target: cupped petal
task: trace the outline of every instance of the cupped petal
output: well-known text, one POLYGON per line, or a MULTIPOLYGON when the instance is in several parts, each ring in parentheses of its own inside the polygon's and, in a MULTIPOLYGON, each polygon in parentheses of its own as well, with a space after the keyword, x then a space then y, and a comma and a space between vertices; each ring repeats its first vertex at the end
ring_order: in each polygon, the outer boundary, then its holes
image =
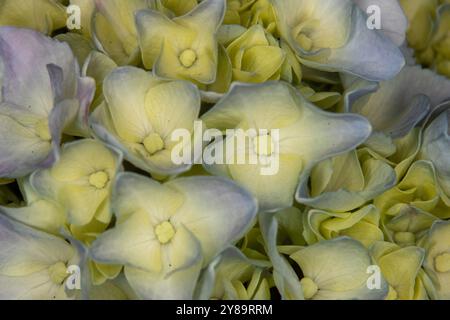
POLYGON ((349 236, 368 247, 376 241, 382 241, 384 238, 383 233, 379 227, 380 219, 380 214, 376 207, 372 205, 369 205, 353 212, 340 213, 318 210, 310 210, 308 213, 308 226, 317 238, 317 240, 328 240, 340 236, 349 236))
POLYGON ((371 253, 389 285, 390 285, 390 294, 401 300, 410 300, 416 298, 416 283, 422 263, 424 259, 425 250, 418 247, 412 246, 401 248, 393 244, 382 242, 376 242, 371 249, 371 253))
POLYGON ((172 20, 160 13, 150 10, 140 10, 136 16, 136 23, 138 30, 138 36, 144 64, 147 69, 152 69, 155 74, 162 77, 191 80, 209 85, 215 81, 218 61, 218 44, 216 40, 216 33, 222 21, 225 9, 225 0, 208 0, 202 2, 190 12, 185 15, 172 20))
POLYGON ((163 139, 170 140, 170 134, 177 129, 185 129, 193 131, 194 121, 198 118, 200 111, 201 100, 199 92, 195 85, 182 81, 174 81, 160 84, 149 89, 146 96, 145 103, 145 109, 152 125, 153 130, 160 134, 163 139))
POLYGON ((449 285, 450 281, 450 270, 449 266, 450 250, 450 221, 436 221, 428 231, 427 234, 418 245, 426 250, 425 259, 423 264, 425 271, 436 288, 437 298, 442 300, 449 299, 450 295, 449 285))
POLYGON ((121 164, 122 156, 120 152, 106 147, 98 141, 87 139, 63 145, 60 159, 52 168, 34 172, 30 178, 31 184, 39 194, 61 204, 66 210, 69 224, 80 226, 90 223, 94 217, 105 223, 110 222, 111 214, 109 208, 109 196, 112 183, 121 164))
POLYGON ((351 0, 339 1, 322 0, 318 1, 304 0, 300 1, 292 0, 274 0, 273 2, 281 35, 299 55, 303 64, 316 69, 334 72, 338 71, 357 75, 368 80, 378 81, 393 78, 401 69, 405 63, 403 55, 396 45, 380 32, 376 30, 371 30, 366 26, 367 16, 351 0), (325 20, 329 22, 326 24, 320 24, 325 20))
POLYGON ((310 176, 302 175, 296 197, 297 201, 308 206, 319 209, 342 212, 353 210, 368 202, 394 186, 397 181, 396 173, 392 167, 383 161, 372 157, 369 153, 361 151, 358 153, 352 150, 352 152, 323 161, 313 168, 310 176))
POLYGON ((150 132, 152 128, 145 111, 145 101, 146 93, 152 85, 160 82, 143 70, 131 67, 120 67, 111 72, 104 81, 103 92, 107 103, 107 107, 118 136, 125 141, 140 143, 145 136, 150 132))

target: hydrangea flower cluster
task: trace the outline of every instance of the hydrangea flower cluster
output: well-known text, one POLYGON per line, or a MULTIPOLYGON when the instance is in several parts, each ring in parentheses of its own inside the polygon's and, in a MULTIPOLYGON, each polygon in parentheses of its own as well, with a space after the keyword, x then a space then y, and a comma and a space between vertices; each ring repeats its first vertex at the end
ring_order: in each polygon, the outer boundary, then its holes
POLYGON ((450 77, 450 1, 443 0, 0 0, 0 299, 233 299, 256 300, 283 299, 450 299, 450 80, 440 74, 450 77), (235 132, 248 132, 242 139, 235 132))

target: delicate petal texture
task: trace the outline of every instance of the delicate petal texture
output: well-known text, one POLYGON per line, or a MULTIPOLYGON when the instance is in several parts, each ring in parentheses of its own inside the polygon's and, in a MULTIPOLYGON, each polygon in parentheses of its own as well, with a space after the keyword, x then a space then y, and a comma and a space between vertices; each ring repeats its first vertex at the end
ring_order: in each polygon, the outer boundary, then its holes
POLYGON ((69 125, 80 128, 86 128, 87 122, 86 112, 93 97, 94 83, 86 78, 79 78, 79 72, 77 62, 67 45, 46 37, 39 33, 30 30, 7 27, 1 27, 0 32, 0 55, 3 61, 2 104, 0 115, 4 124, 2 128, 9 131, 8 135, 3 135, 7 140, 2 144, 2 154, 6 155, 0 158, 0 176, 11 177, 18 177, 23 176, 40 167, 49 167, 57 158, 61 134, 69 125))
MULTIPOLYGON (((372 205, 369 205, 354 212, 337 213, 318 210, 310 210, 308 213, 308 225, 304 228, 310 228, 315 236, 314 242, 331 239, 340 236, 349 236, 365 245, 366 247, 370 247, 375 241, 382 241, 384 238, 383 233, 379 227, 380 218, 380 214, 376 207, 372 205)), ((310 238, 308 242, 312 242, 310 238)))
POLYGON ((312 293, 309 298, 318 300, 325 299, 339 300, 340 299, 382 299, 386 296, 388 287, 386 282, 383 277, 380 289, 369 289, 367 283, 370 273, 367 272, 367 268, 372 265, 371 258, 366 249, 358 242, 349 238, 344 237, 321 242, 305 248, 291 255, 291 258, 298 263, 303 273, 305 278, 311 280, 302 280, 307 283, 313 282, 317 287, 317 291, 312 293))
POLYGON ((166 78, 184 79, 207 84, 215 82, 218 60, 218 45, 216 39, 216 33, 222 21, 225 9, 225 0, 207 0, 202 2, 190 12, 183 16, 170 19, 157 11, 147 10, 142 10, 137 13, 136 18, 139 41, 142 52, 142 59, 146 68, 152 69, 156 75, 166 78))
POLYGON ((364 115, 368 118, 376 131, 381 131, 394 137, 401 136, 405 134, 427 115, 431 108, 436 108, 443 101, 450 98, 450 81, 418 66, 406 66, 394 79, 385 82, 381 82, 379 90, 372 94, 356 101, 351 108, 351 111, 364 115), (424 95, 429 101, 425 101, 424 95))
POLYGON ((305 65, 325 71, 341 71, 359 76, 366 79, 378 81, 393 78, 401 69, 405 63, 404 57, 396 45, 378 31, 369 29, 366 24, 367 16, 350 0, 337 1, 333 0, 273 0, 278 25, 281 35, 297 53, 305 65), (323 21, 327 21, 326 25, 323 21))
POLYGON ((95 260, 103 263, 124 264, 126 277, 139 296, 146 299, 174 299, 179 298, 188 299, 192 298, 195 284, 199 275, 200 269, 208 264, 228 246, 243 236, 254 220, 256 213, 256 203, 250 194, 230 181, 221 178, 209 177, 197 177, 176 179, 163 184, 135 174, 124 173, 119 175, 113 200, 117 221, 116 227, 101 235, 94 243, 91 249, 91 254, 95 260))
POLYGON ((450 270, 449 266, 450 248, 450 222, 446 221, 439 221, 434 223, 432 227, 429 230, 427 235, 420 244, 426 251, 424 266, 425 271, 429 276, 436 287, 437 295, 437 299, 448 300, 450 297, 450 270))
POLYGON ((107 148, 98 141, 88 139, 77 141, 63 146, 60 159, 52 168, 38 171, 32 174, 30 181, 35 190, 42 196, 61 204, 66 211, 68 223, 80 226, 87 225, 95 218, 104 223, 109 223, 111 216, 109 205, 109 199, 112 183, 121 164, 121 154, 115 150, 107 148))
POLYGON ((77 255, 76 250, 63 239, 37 231, 8 219, 0 214, 0 240, 2 249, 0 252, 0 282, 2 290, 0 292, 1 299, 67 299, 63 280, 67 277, 66 268, 70 265, 79 263, 79 259, 77 255), (59 265, 59 269, 54 267, 59 265), (55 272, 60 270, 60 274, 55 272), (61 275, 61 266, 63 272, 61 275))
POLYGON ((340 212, 353 210, 373 199, 380 194, 394 186, 397 180, 395 172, 393 168, 383 161, 374 158, 367 152, 362 151, 357 152, 355 151, 325 160, 313 168, 309 177, 305 175, 300 179, 300 183, 297 195, 297 200, 301 203, 315 208, 340 212))
POLYGON ((164 176, 184 172, 190 168, 189 164, 176 165, 171 158, 172 149, 177 145, 172 141, 172 131, 179 129, 185 129, 189 132, 193 132, 194 122, 198 117, 200 110, 200 95, 198 90, 194 85, 184 81, 163 81, 140 69, 131 67, 122 67, 114 70, 105 78, 103 91, 106 101, 97 108, 91 118, 95 134, 103 141, 114 146, 122 151, 126 159, 141 169, 160 176, 164 176))
POLYGON ((34 29, 35 30, 50 35, 55 30, 65 26, 66 22, 65 7, 57 0, 24 0, 20 1, 10 0, 5 0, 0 3, 0 26, 11 26, 34 29))
POLYGON ((388 300, 390 297, 402 300, 421 299, 420 292, 417 287, 417 280, 422 263, 424 259, 424 250, 418 247, 410 246, 403 248, 391 243, 383 242, 377 242, 371 249, 371 253, 378 266, 380 267, 383 275, 390 286, 388 300))
MULTIPOLYGON (((262 209, 267 210, 289 207, 292 203, 299 176, 303 169, 308 169, 320 160, 352 149, 362 142, 369 136, 371 128, 367 121, 360 116, 349 114, 341 115, 324 112, 308 102, 296 89, 284 83, 269 82, 261 85, 246 85, 240 84, 234 85, 229 93, 211 110, 202 117, 208 127, 223 130, 228 129, 279 130, 278 150, 273 153, 271 157, 278 157, 279 165, 279 170, 271 175, 261 175, 260 164, 250 164, 242 165, 236 162, 228 167, 226 173, 242 185, 248 188, 258 199, 262 209)), ((207 150, 215 149, 221 150, 224 143, 220 141, 207 146, 207 150)), ((252 154, 251 142, 247 142, 246 150, 237 151, 252 154)), ((219 165, 204 166, 212 172, 217 172, 219 165)))

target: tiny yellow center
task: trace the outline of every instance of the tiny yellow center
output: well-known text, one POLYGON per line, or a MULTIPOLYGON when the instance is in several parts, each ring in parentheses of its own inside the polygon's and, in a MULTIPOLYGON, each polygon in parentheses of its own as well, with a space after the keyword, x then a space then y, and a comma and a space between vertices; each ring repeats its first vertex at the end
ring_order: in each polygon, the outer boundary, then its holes
POLYGON ((398 298, 398 292, 391 286, 389 286, 389 289, 388 294, 385 299, 388 300, 397 300, 398 298))
POLYGON ((186 68, 189 68, 193 66, 197 59, 197 55, 196 52, 191 49, 186 49, 180 54, 179 59, 180 63, 186 68))
POLYGON ((51 135, 49 127, 48 120, 47 119, 43 119, 37 122, 35 127, 36 133, 42 140, 46 141, 50 141, 51 139, 51 135))
POLYGON ((435 268, 438 272, 443 273, 450 272, 450 253, 443 253, 435 258, 435 268))
POLYGON ((275 148, 274 149, 274 144, 272 140, 271 135, 261 135, 254 138, 254 149, 257 155, 268 156, 272 155, 273 152, 275 148))
POLYGON ((310 299, 316 294, 318 290, 318 286, 317 285, 311 278, 305 277, 306 278, 302 278, 300 282, 302 287, 303 292, 305 299, 310 299))
POLYGON ((394 238, 397 243, 400 244, 406 245, 411 244, 415 244, 416 240, 415 234, 411 232, 397 232, 394 234, 394 238))
POLYGON ((155 231, 158 240, 161 244, 165 244, 171 241, 175 234, 175 230, 171 223, 167 221, 166 221, 156 226, 155 231))
POLYGON ((109 181, 109 176, 106 172, 102 171, 97 171, 99 172, 94 173, 89 176, 89 181, 90 185, 98 189, 102 189, 106 187, 106 186, 109 181))
POLYGON ((152 155, 164 149, 165 145, 164 146, 164 142, 159 134, 155 133, 151 133, 143 140, 143 144, 147 152, 151 155, 152 155))
POLYGON ((51 281, 56 284, 62 284, 64 281, 68 276, 67 269, 66 265, 62 262, 57 262, 57 263, 51 266, 50 266, 48 270, 51 281))

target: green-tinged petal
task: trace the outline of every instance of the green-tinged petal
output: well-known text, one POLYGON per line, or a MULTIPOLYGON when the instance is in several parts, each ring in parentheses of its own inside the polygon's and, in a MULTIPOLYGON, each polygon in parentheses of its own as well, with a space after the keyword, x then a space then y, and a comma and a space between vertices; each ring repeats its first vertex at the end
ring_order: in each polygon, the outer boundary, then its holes
POLYGON ((214 83, 216 76, 218 57, 218 45, 216 39, 216 33, 224 15, 225 5, 225 0, 208 0, 202 2, 190 12, 183 16, 171 19, 158 12, 150 10, 140 10, 136 16, 136 23, 138 30, 138 35, 144 64, 147 69, 152 69, 156 75, 167 78, 185 79, 206 84, 214 83))
POLYGON ((367 16, 350 0, 341 1, 325 0, 318 1, 314 0, 273 0, 279 30, 282 37, 299 55, 303 64, 313 68, 326 71, 340 71, 357 75, 366 79, 378 81, 394 77, 404 65, 405 61, 401 52, 396 45, 378 31, 367 28, 367 16), (326 25, 322 21, 327 21, 326 25))
POLYGON ((132 0, 128 1, 114 0, 97 0, 96 5, 97 10, 94 15, 93 22, 93 35, 98 48, 107 54, 119 65, 133 64, 137 64, 139 56, 139 50, 136 27, 134 21, 134 14, 139 10, 149 8, 147 0, 132 0))
POLYGON ((230 247, 214 260, 203 272, 199 280, 199 284, 196 290, 196 299, 202 300, 230 298, 256 300, 266 300, 270 299, 270 294, 260 292, 265 290, 263 282, 266 280, 260 273, 271 264, 267 261, 260 261, 249 259, 240 251, 235 247, 230 247), (245 284, 249 282, 248 288, 244 285, 244 294, 240 295, 237 290, 233 287, 233 283, 245 284), (227 290, 233 288, 231 292, 227 290))
MULTIPOLYGON (((116 69, 109 74, 105 80, 103 93, 107 103, 103 103, 96 109, 91 118, 93 128, 96 136, 103 141, 114 146, 122 151, 126 159, 139 168, 158 176, 166 176, 181 173, 187 170, 192 166, 188 163, 177 163, 172 160, 172 150, 179 144, 172 140, 172 132, 183 129, 191 133, 194 129, 194 123, 200 111, 200 97, 198 89, 192 84, 182 81, 163 81, 140 69, 131 67, 122 67, 116 69)), ((182 141, 184 147, 189 148, 190 138, 189 141, 182 141)))
POLYGON ((440 299, 445 300, 450 298, 450 228, 450 222, 446 221, 436 221, 429 230, 427 235, 419 245, 425 249, 426 251, 424 263, 424 269, 427 274, 436 288, 437 298, 440 299))
POLYGON ((91 109, 92 110, 97 107, 100 103, 104 101, 103 90, 103 83, 105 78, 111 71, 117 67, 116 63, 106 55, 96 51, 92 51, 86 59, 83 69, 83 74, 94 79, 95 79, 96 87, 95 96, 92 104, 91 109))
POLYGON ((364 246, 369 247, 374 241, 382 241, 384 238, 383 233, 379 227, 380 217, 379 211, 373 205, 369 205, 354 212, 337 213, 318 210, 310 210, 308 213, 308 226, 319 240, 329 240, 341 236, 348 236, 361 242, 364 246))
POLYGON ((416 298, 416 284, 418 276, 424 257, 424 250, 420 248, 412 246, 402 248, 394 244, 379 241, 379 242, 375 243, 371 249, 371 254, 379 267, 390 287, 389 290, 390 290, 388 298, 393 298, 401 300, 410 300, 416 298))
POLYGON ((64 27, 66 23, 66 11, 64 6, 56 0, 25 0, 21 1, 5 0, 0 3, 0 26, 12 26, 33 29, 49 35, 56 30, 64 27))
POLYGON ((395 185, 396 181, 396 175, 394 169, 382 160, 375 159, 368 153, 360 150, 359 154, 355 151, 323 161, 313 168, 309 179, 305 176, 301 178, 297 198, 300 203, 316 208, 325 210, 345 212, 355 209, 366 203, 395 185), (307 189, 311 186, 311 190, 307 189))
MULTIPOLYGON (((371 129, 366 120, 356 115, 341 115, 324 112, 308 102, 296 89, 283 82, 268 82, 263 84, 253 85, 235 84, 229 93, 221 99, 217 105, 202 117, 208 127, 225 131, 226 129, 259 130, 279 129, 279 139, 272 137, 272 142, 276 143, 275 150, 270 157, 272 165, 278 160, 279 165, 272 174, 260 175, 256 180, 256 175, 263 163, 253 164, 248 160, 245 166, 233 159, 233 155, 227 154, 225 170, 219 168, 219 164, 205 164, 205 168, 212 172, 226 174, 251 190, 258 199, 264 210, 272 210, 291 206, 293 198, 293 192, 299 176, 303 169, 308 168, 323 159, 352 149, 367 138, 371 129), (268 194, 278 195, 274 198, 268 194)), ((255 154, 254 148, 251 147, 253 139, 246 139, 246 145, 244 149, 238 149, 235 158, 255 154)), ((220 140, 208 146, 207 150, 222 150, 227 144, 220 140)))
POLYGON ((99 236, 90 249, 93 259, 104 264, 123 264, 128 267, 132 267, 157 273, 161 271, 162 265, 161 249, 154 233, 153 227, 147 215, 143 212, 136 212, 128 218, 120 223, 113 229, 106 232, 99 236))
POLYGON ((367 268, 372 265, 371 257, 366 249, 358 242, 346 237, 342 237, 331 240, 320 242, 302 249, 290 256, 300 267, 304 276, 302 280, 303 288, 309 299, 321 300, 322 299, 382 299, 387 295, 388 287, 384 278, 380 277, 380 287, 369 289, 368 282, 370 275, 367 268))
POLYGON ((75 225, 82 226, 88 224, 95 217, 105 223, 109 223, 111 216, 109 204, 103 206, 104 202, 108 201, 111 190, 111 185, 120 166, 122 157, 116 150, 108 148, 99 142, 94 140, 86 139, 67 144, 63 146, 60 159, 52 168, 34 172, 31 177, 30 183, 38 193, 47 198, 61 204, 66 211, 68 222, 75 225))
POLYGON ((64 281, 68 277, 67 268, 71 265, 76 265, 80 263, 80 258, 75 248, 63 239, 30 228, 0 215, 0 232, 2 236, 0 240, 3 249, 0 253, 0 282, 2 289, 0 296, 3 299, 67 299, 69 298, 65 290, 64 281))
POLYGON ((132 288, 136 291, 136 293, 140 298, 150 300, 189 300, 193 299, 194 292, 200 272, 202 264, 200 245, 194 236, 185 229, 183 227, 179 232, 187 233, 183 238, 181 245, 187 250, 183 253, 191 255, 191 264, 186 266, 182 269, 174 272, 168 275, 164 273, 156 273, 148 272, 143 270, 129 267, 125 267, 125 275, 132 288))

